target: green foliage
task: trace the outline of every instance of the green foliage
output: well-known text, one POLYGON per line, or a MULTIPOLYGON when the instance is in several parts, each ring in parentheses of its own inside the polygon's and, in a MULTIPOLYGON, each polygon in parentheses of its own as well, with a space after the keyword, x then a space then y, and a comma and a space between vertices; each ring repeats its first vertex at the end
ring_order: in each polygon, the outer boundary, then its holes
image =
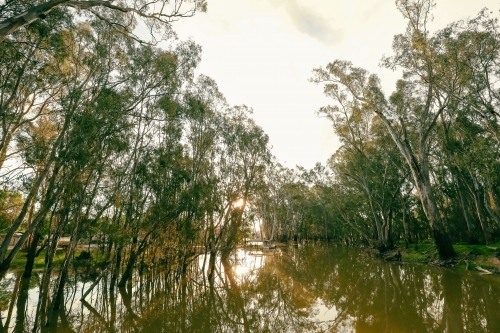
POLYGON ((10 227, 19 213, 22 205, 22 195, 17 192, 12 192, 5 190, 0 190, 0 235, 4 234, 4 231, 10 227))

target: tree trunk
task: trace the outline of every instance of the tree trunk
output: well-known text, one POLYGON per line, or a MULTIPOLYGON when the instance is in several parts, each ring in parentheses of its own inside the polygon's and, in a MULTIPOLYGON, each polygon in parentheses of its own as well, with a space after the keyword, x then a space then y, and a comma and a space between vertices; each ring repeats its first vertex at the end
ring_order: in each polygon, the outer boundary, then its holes
POLYGON ((442 259, 449 259, 455 257, 456 253, 453 247, 451 239, 447 230, 439 215, 438 209, 433 197, 432 188, 428 175, 423 175, 421 174, 416 177, 420 182, 416 182, 417 188, 422 202, 422 206, 429 223, 434 241, 438 251, 439 257, 442 259))
MULTIPOLYGON (((7 316, 7 318, 5 324, 5 328, 8 329, 10 325, 10 319, 11 321, 14 305, 14 303, 20 290, 21 285, 23 280, 21 275, 17 274, 16 275, 16 281, 14 285, 14 289, 10 298, 10 303, 8 307, 7 316)), ((0 321, 1 323, 1 319, 0 317, 0 321)), ((0 325, 0 329, 2 328, 0 325)), ((0 332, 4 332, 2 331, 0 331, 0 332)))
POLYGON ((21 285, 17 299, 16 304, 16 319, 15 326, 13 332, 18 333, 25 332, 25 320, 27 312, 26 306, 28 302, 28 297, 30 278, 25 278, 27 279, 22 279, 21 285))
MULTIPOLYGON (((9 255, 7 260, 4 260, 9 244, 14 234, 22 223, 27 213, 29 207, 34 197, 38 194, 38 190, 48 174, 56 158, 56 154, 60 144, 62 141, 65 133, 69 126, 72 112, 70 112, 66 118, 62 129, 53 145, 49 156, 41 172, 31 188, 29 193, 18 216, 5 235, 4 240, 0 247, 0 280, 10 265, 10 263, 19 249, 26 239, 33 231, 36 226, 36 219, 23 234, 14 249, 9 255)), ((49 182, 48 188, 44 196, 45 200, 42 206, 42 211, 48 212, 62 189, 57 189, 54 194, 54 184, 61 168, 60 161, 55 163, 49 182)), ((39 211, 38 216, 43 215, 39 211)))
POLYGON ((468 240, 470 244, 477 244, 478 242, 477 238, 475 234, 475 227, 471 217, 469 213, 465 190, 463 185, 462 178, 459 174, 458 168, 455 167, 457 174, 456 181, 457 179, 457 190, 459 195, 460 203, 463 215, 467 225, 468 240))
POLYGON ((483 205, 484 201, 483 192, 477 180, 472 173, 469 173, 472 179, 473 187, 468 187, 474 199, 477 214, 483 232, 484 238, 486 245, 491 244, 492 240, 492 232, 491 227, 488 220, 487 220, 483 205))
POLYGON ((408 248, 410 243, 414 243, 413 242, 410 223, 410 218, 408 214, 407 213, 407 198, 403 196, 403 208, 402 213, 404 233, 406 248, 408 248))
POLYGON ((136 250, 135 247, 137 243, 137 239, 138 238, 134 237, 130 255, 124 272, 118 284, 118 287, 124 287, 128 281, 132 278, 133 269, 140 255, 144 253, 147 248, 148 243, 148 239, 150 234, 147 234, 142 240, 136 250))
POLYGON ((23 278, 30 278, 32 274, 32 271, 37 252, 37 247, 39 242, 41 238, 41 229, 42 223, 40 223, 38 227, 36 229, 29 245, 27 254, 27 258, 24 271, 23 274, 23 278))
POLYGON ((135 265, 138 255, 136 251, 135 250, 131 250, 130 256, 124 271, 120 280, 118 284, 118 287, 125 287, 128 280, 129 281, 132 277, 133 269, 135 265))
POLYGON ((36 333, 38 327, 42 325, 43 319, 46 318, 46 314, 48 302, 48 296, 50 292, 50 279, 53 267, 53 260, 56 253, 57 246, 58 240, 67 216, 63 216, 51 238, 50 246, 47 249, 46 257, 45 258, 46 262, 39 289, 39 295, 38 302, 35 314, 33 332, 36 333))
MULTIPOLYGON (((433 195, 428 164, 428 156, 426 155, 427 145, 425 135, 421 135, 419 150, 418 156, 413 152, 408 142, 400 138, 389 120, 384 113, 379 111, 375 113, 380 117, 407 163, 411 170, 412 178, 420 197, 423 209, 428 221, 439 255, 440 259, 447 259, 455 257, 456 253, 453 247, 451 239, 440 217, 433 195)), ((426 133, 428 133, 433 125, 428 128, 426 133)), ((420 131, 425 130, 421 127, 420 131)))
POLYGON ((381 253, 392 247, 392 243, 390 245, 388 225, 387 221, 382 221, 379 215, 375 209, 373 201, 373 196, 370 188, 365 180, 363 181, 355 179, 364 189, 367 197, 372 215, 374 220, 377 233, 377 238, 378 248, 381 253))
POLYGON ((123 247, 121 244, 115 251, 116 251, 116 255, 115 266, 113 270, 112 277, 111 275, 110 288, 111 292, 114 292, 114 287, 120 270, 121 262, 121 255, 123 247))
POLYGON ((489 214, 498 225, 499 227, 500 225, 500 215, 495 212, 494 207, 498 207, 498 203, 496 202, 494 193, 492 192, 491 187, 487 192, 485 188, 484 199, 484 205, 486 208, 489 214), (493 206, 492 204, 491 202, 493 202, 493 206))
MULTIPOLYGON (((64 288, 68 275, 68 271, 69 267, 64 267, 64 268, 60 273, 60 280, 54 295, 52 302, 51 312, 51 314, 53 310, 58 310, 63 302, 64 294, 64 288)), ((49 320, 48 319, 46 325, 47 325, 51 324, 49 320)), ((50 313, 49 315, 49 319, 51 317, 50 313)))

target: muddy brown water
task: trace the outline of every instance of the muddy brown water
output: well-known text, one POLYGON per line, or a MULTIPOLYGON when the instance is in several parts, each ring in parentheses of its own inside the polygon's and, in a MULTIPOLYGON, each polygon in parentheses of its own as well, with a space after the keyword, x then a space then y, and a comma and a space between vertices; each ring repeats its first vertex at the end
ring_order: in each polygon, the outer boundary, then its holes
MULTIPOLYGON (((366 257, 362 252, 323 244, 284 248, 272 251, 250 250, 238 250, 228 262, 217 262, 209 280, 202 255, 190 268, 186 276, 176 276, 158 268, 134 277, 133 283, 122 289, 109 290, 109 280, 106 276, 83 303, 79 300, 92 281, 76 275, 65 291, 65 308, 54 313, 53 325, 42 329, 47 332, 265 332, 398 332, 500 332, 500 278, 421 265, 400 263, 387 263, 379 259, 366 257)), ((10 273, 0 283, 0 304, 1 330, 8 332, 31 332, 38 298, 38 277, 33 277, 30 281, 22 280, 18 274, 10 273)))

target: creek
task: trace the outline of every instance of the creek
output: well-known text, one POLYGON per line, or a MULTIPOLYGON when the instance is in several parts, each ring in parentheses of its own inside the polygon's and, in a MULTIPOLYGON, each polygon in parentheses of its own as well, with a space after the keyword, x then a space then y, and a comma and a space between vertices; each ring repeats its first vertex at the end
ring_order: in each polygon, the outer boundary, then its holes
MULTIPOLYGON (((157 267, 135 275, 128 287, 109 290, 109 277, 105 276, 84 301, 80 301, 82 294, 93 282, 82 274, 73 274, 66 288, 64 308, 54 312, 51 326, 41 328, 45 332, 247 332, 445 332, 500 332, 500 278, 422 265, 391 262, 369 257, 361 251, 339 247, 331 244, 282 247, 275 250, 240 249, 226 262, 216 261, 212 274, 207 271, 203 255, 196 258, 183 276, 177 276, 157 267)), ((35 274, 30 280, 22 279, 21 274, 10 272, 0 283, 0 331, 13 332, 31 331, 39 293, 38 278, 35 274)))

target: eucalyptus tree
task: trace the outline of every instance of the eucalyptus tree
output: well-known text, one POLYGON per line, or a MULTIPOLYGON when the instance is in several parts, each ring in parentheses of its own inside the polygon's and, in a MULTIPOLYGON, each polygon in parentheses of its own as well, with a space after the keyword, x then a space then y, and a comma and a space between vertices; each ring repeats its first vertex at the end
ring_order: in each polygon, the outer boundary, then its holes
POLYGON ((325 93, 339 103, 353 109, 357 108, 366 113, 370 113, 380 118, 410 169, 413 181, 418 192, 440 257, 446 259, 455 256, 450 236, 438 210, 435 199, 430 172, 429 152, 438 119, 450 102, 451 94, 436 94, 436 81, 440 78, 436 73, 441 63, 436 55, 437 51, 434 47, 439 41, 437 37, 431 36, 427 29, 432 1, 421 1, 399 0, 396 5, 408 22, 406 33, 395 36, 393 46, 395 55, 384 59, 384 64, 389 67, 403 69, 404 79, 398 81, 395 92, 387 100, 381 89, 379 78, 375 75, 370 75, 366 70, 355 67, 349 62, 337 60, 323 68, 315 69, 313 81, 317 83, 324 83, 325 93))
POLYGON ((492 204, 487 193, 488 181, 495 174, 494 170, 498 164, 497 158, 498 154, 498 145, 495 141, 480 124, 482 122, 471 122, 471 118, 478 118, 476 113, 469 114, 458 103, 452 111, 443 115, 439 126, 441 130, 440 143, 440 159, 436 161, 436 168, 440 175, 437 179, 444 189, 452 178, 452 183, 447 186, 455 189, 450 191, 457 193, 449 195, 450 190, 444 192, 452 199, 456 198, 456 204, 462 213, 467 235, 471 243, 477 242, 480 237, 487 243, 492 242, 493 232, 491 221, 495 221, 495 212, 491 210, 492 204))
POLYGON ((475 242, 476 222, 479 222, 479 228, 486 243, 492 242, 493 232, 490 221, 497 221, 496 212, 491 207, 493 196, 484 195, 484 192, 498 158, 498 105, 497 86, 499 46, 497 19, 490 18, 487 10, 482 10, 476 17, 452 23, 436 35, 436 58, 442 65, 436 68, 435 90, 437 94, 450 96, 451 102, 441 115, 442 141, 443 152, 449 163, 451 173, 455 179, 460 204, 471 240, 475 242))
MULTIPOLYGON (((369 216, 369 212, 366 214, 366 208, 365 201, 362 200, 364 194, 353 191, 347 187, 335 176, 336 171, 331 168, 328 160, 325 170, 327 170, 329 177, 328 181, 316 182, 310 189, 310 200, 309 207, 312 223, 321 226, 317 229, 323 230, 322 236, 328 240, 332 239, 340 243, 345 242, 356 229, 350 228, 349 222, 355 222, 348 217, 350 212, 355 213, 356 210, 351 208, 357 205, 358 213, 364 216, 369 216), (353 204, 348 208, 345 206, 353 204)), ((368 224, 361 228, 366 228, 362 235, 360 234, 362 240, 360 243, 369 243, 375 232, 368 230, 369 226, 368 224), (363 240, 365 234, 369 239, 363 240)), ((367 222, 368 220, 362 221, 367 222)))
MULTIPOLYGON (((67 153, 69 149, 66 145, 68 134, 75 125, 75 121, 86 108, 94 107, 102 89, 109 84, 111 73, 120 65, 119 56, 124 40, 113 35, 104 33, 98 38, 92 34, 88 24, 82 24, 72 30, 66 30, 64 65, 58 69, 58 77, 56 82, 60 82, 59 91, 51 103, 50 121, 53 125, 52 133, 41 146, 42 141, 38 140, 18 138, 18 146, 23 154, 24 163, 29 167, 37 169, 33 178, 28 184, 25 200, 19 215, 9 230, 0 249, 0 259, 2 271, 6 269, 10 262, 24 242, 50 210, 62 188, 55 186, 58 174, 69 160, 67 153), (6 261, 5 256, 8 243, 23 221, 33 200, 37 197, 41 184, 46 181, 48 185, 44 190, 48 195, 42 195, 45 199, 41 204, 32 223, 27 228, 6 261), (108 54, 98 54, 98 48, 102 52, 106 50, 108 54), (93 47, 95 52, 89 52, 93 47), (114 62, 109 61, 114 58, 114 62)), ((27 132, 27 137, 34 137, 27 132)))
MULTIPOLYGON (((114 191, 104 187, 103 180, 108 177, 113 158, 125 152, 128 146, 129 124, 125 116, 127 110, 126 105, 129 95, 111 90, 102 90, 99 95, 93 102, 92 108, 87 109, 75 117, 75 125, 68 134, 65 144, 67 161, 61 174, 64 183, 64 189, 59 198, 64 213, 69 214, 69 218, 59 213, 59 223, 66 220, 66 225, 56 227, 62 230, 66 230, 70 235, 70 242, 63 262, 59 270, 59 275, 53 292, 51 309, 58 309, 62 301, 64 287, 73 255, 77 244, 81 238, 83 229, 95 224, 108 210, 114 201, 113 195, 114 191)), ((57 237, 56 233, 53 238, 57 237)))
MULTIPOLYGON (((221 156, 224 152, 220 147, 221 141, 222 111, 229 107, 214 80, 201 74, 189 88, 183 100, 183 109, 184 115, 182 119, 183 125, 182 142, 185 149, 185 171, 189 180, 184 186, 181 201, 183 212, 177 222, 173 242, 177 244, 176 255, 181 262, 180 267, 186 268, 193 255, 192 249, 195 242, 204 247, 208 255, 209 276, 214 278, 215 261, 220 249, 221 238, 219 237, 222 224, 221 219, 224 215, 226 207, 222 206, 221 199, 222 186, 218 184, 225 175, 219 175, 217 167, 221 156)), ((204 266, 208 263, 204 260, 204 266)))
POLYGON ((297 238, 302 220, 302 207, 296 203, 293 199, 302 198, 307 195, 307 188, 298 185, 299 176, 297 171, 285 167, 273 160, 272 165, 265 174, 265 186, 258 191, 254 202, 251 208, 259 222, 260 236, 269 239, 284 239, 297 238))
POLYGON ((440 52, 436 56, 442 65, 436 69, 436 79, 435 90, 443 95, 450 95, 453 99, 456 107, 454 110, 461 110, 461 116, 474 122, 477 126, 481 126, 485 131, 484 135, 500 143, 499 113, 500 101, 500 96, 498 92, 498 63, 500 55, 500 29, 497 18, 490 18, 488 9, 484 9, 471 19, 461 20, 450 24, 444 29, 438 32, 436 36, 440 52))
POLYGON ((332 121, 335 132, 339 137, 342 145, 329 161, 330 167, 335 177, 335 181, 344 185, 356 188, 365 195, 370 211, 369 215, 374 224, 376 231, 378 247, 383 250, 393 247, 393 239, 392 232, 395 214, 401 210, 398 206, 401 186, 407 181, 408 172, 401 160, 400 155, 390 138, 385 132, 380 119, 368 112, 364 112, 361 108, 342 100, 337 107, 323 107, 318 111, 332 121))
POLYGON ((370 218, 371 213, 369 205, 366 199, 366 194, 350 186, 346 186, 341 183, 333 184, 332 199, 336 204, 332 212, 335 216, 335 221, 337 225, 337 239, 344 242, 347 245, 352 245, 353 243, 366 244, 372 247, 376 247, 377 231, 370 218))
POLYGON ((288 229, 288 236, 285 229, 280 230, 283 237, 290 238, 291 234, 290 231, 294 231, 293 236, 297 236, 298 239, 311 240, 320 238, 326 235, 324 224, 324 210, 322 206, 323 202, 322 198, 318 197, 312 187, 300 180, 293 183, 284 184, 284 201, 281 210, 282 225, 287 228, 292 227, 294 229, 288 229))
MULTIPOLYGON (((179 43, 175 50, 161 51, 148 47, 138 48, 128 39, 116 34, 99 21, 95 21, 92 27, 83 23, 76 29, 67 32, 66 43, 66 65, 62 69, 63 92, 54 105, 59 108, 53 111, 54 123, 58 125, 56 137, 51 141, 40 172, 36 173, 36 178, 26 198, 23 209, 10 229, 2 247, 1 257, 4 259, 7 243, 22 222, 30 203, 37 193, 40 185, 50 171, 52 179, 56 181, 58 172, 62 172, 72 158, 80 159, 88 157, 88 153, 78 152, 76 157, 69 155, 76 146, 69 138, 73 133, 73 129, 85 124, 85 119, 94 119, 98 125, 100 119, 93 113, 106 110, 109 117, 114 117, 115 125, 125 134, 139 118, 139 124, 153 121, 152 117, 135 111, 143 109, 161 96, 176 94, 181 81, 190 76, 198 60, 199 48, 192 43, 179 43), (144 115, 148 120, 143 120, 144 115)), ((57 187, 58 193, 54 192, 38 212, 35 220, 24 233, 14 251, 9 254, 9 260, 1 262, 6 268, 20 246, 48 212, 62 188, 57 187)), ((97 146, 94 152, 99 159, 100 149, 106 146, 106 137, 91 138, 97 146)), ((74 138, 76 143, 84 142, 85 136, 74 138)), ((113 135, 116 131, 104 135, 113 135)), ((111 143, 115 142, 108 137, 111 143)))
MULTIPOLYGON (((75 104, 73 111, 68 114, 62 113, 64 121, 68 123, 65 132, 56 134, 61 138, 60 143, 50 148, 57 151, 42 205, 33 222, 24 233, 23 238, 41 223, 49 210, 53 207, 50 217, 50 243, 47 249, 45 266, 40 287, 39 299, 35 316, 35 324, 39 322, 49 324, 52 310, 57 309, 61 302, 70 264, 77 244, 81 236, 80 230, 90 224, 95 224, 115 201, 116 187, 108 192, 102 183, 104 179, 109 178, 110 166, 114 158, 124 152, 128 146, 128 136, 132 134, 128 114, 135 106, 140 97, 132 95, 127 88, 120 85, 120 80, 113 77, 113 72, 123 66, 124 62, 115 61, 114 66, 110 66, 110 57, 117 55, 109 50, 120 50, 119 43, 99 44, 107 42, 105 30, 96 36, 83 33, 83 40, 78 43, 87 42, 83 51, 87 57, 87 63, 96 72, 75 65, 75 72, 89 70, 83 77, 85 85, 81 90, 82 99, 75 104), (65 232, 70 233, 71 239, 50 298, 53 261, 59 237, 65 232), (104 51, 104 47, 108 47, 107 57, 100 58, 98 51, 104 51), (89 58, 92 50, 90 46, 95 46, 95 63, 89 58)), ((7 263, 17 251, 21 239, 3 263, 7 263)), ((30 140, 25 143, 29 148, 29 144, 36 141, 30 140)), ((27 147, 26 152, 31 152, 27 147)))
POLYGON ((158 39, 168 39, 175 35, 172 29, 172 23, 180 18, 191 16, 197 12, 206 10, 205 0, 181 1, 148 1, 139 3, 135 1, 122 2, 108 1, 81 1, 57 0, 43 1, 32 0, 28 1, 4 1, 0 6, 0 42, 2 46, 0 54, 3 60, 0 69, 0 112, 2 123, 2 130, 0 138, 0 168, 10 153, 9 145, 17 129, 25 123, 31 121, 49 108, 51 99, 60 88, 57 77, 57 69, 61 68, 68 46, 64 42, 65 36, 60 32, 71 28, 82 17, 88 22, 99 20, 101 24, 110 27, 114 33, 122 34, 130 39, 142 42, 134 33, 138 20, 144 23, 151 34, 153 43, 158 39))
MULTIPOLYGON (((18 135, 17 140, 18 146, 24 161, 24 164, 34 171, 34 178, 35 180, 43 169, 48 151, 50 149, 51 143, 57 136, 57 127, 49 116, 41 116, 18 135)), ((36 255, 39 251, 37 248, 43 236, 42 231, 47 226, 43 218, 33 232, 27 243, 27 258, 23 277, 30 277, 36 255)), ((48 184, 48 180, 44 180, 41 185, 39 195, 34 196, 30 204, 26 225, 27 228, 32 224, 35 217, 35 209, 37 201, 44 202, 47 198, 45 195, 48 184)), ((42 247, 42 249, 45 247, 47 242, 42 247)))
MULTIPOLYGON (((114 226, 118 228, 116 233, 112 234, 116 249, 116 263, 114 269, 116 273, 123 263, 125 267, 117 286, 124 286, 132 277, 132 273, 139 259, 150 247, 159 233, 168 232, 171 226, 182 216, 183 210, 182 203, 183 187, 189 180, 183 164, 185 158, 179 142, 179 131, 173 130, 170 123, 167 131, 161 135, 163 138, 158 145, 145 141, 136 145, 132 152, 131 167, 127 172, 126 177, 120 190, 120 202, 115 204, 115 209, 122 207, 121 211, 122 217, 115 220, 114 226)), ((142 130, 137 132, 137 138, 140 142, 146 136, 142 130)), ((163 250, 172 244, 155 244, 163 250)))
POLYGON ((331 166, 336 176, 335 180, 345 186, 361 192, 364 198, 363 202, 352 202, 360 205, 359 209, 362 211, 364 207, 369 208, 368 215, 374 226, 377 247, 382 251, 394 247, 394 238, 393 231, 396 221, 394 221, 396 216, 401 210, 399 197, 401 196, 401 188, 406 179, 406 174, 399 169, 400 165, 396 163, 384 154, 365 152, 366 156, 344 150, 336 153, 336 160, 330 160, 331 166))
POLYGON ((131 47, 123 58, 116 77, 107 77, 104 81, 111 84, 92 91, 97 95, 84 102, 80 111, 73 115, 73 123, 62 145, 59 192, 55 228, 40 289, 40 296, 34 322, 46 320, 48 326, 52 311, 58 308, 61 302, 69 265, 77 243, 83 233, 79 231, 87 225, 96 224, 104 216, 110 217, 111 226, 100 225, 105 231, 115 227, 115 232, 107 235, 111 243, 108 250, 106 267, 101 274, 112 268, 111 288, 116 283, 121 267, 125 266, 117 285, 122 286, 129 281, 138 259, 150 246, 152 235, 168 225, 179 214, 176 200, 183 177, 177 161, 182 151, 179 141, 180 137, 175 111, 179 103, 174 101, 183 81, 190 78, 197 62, 198 48, 191 43, 180 43, 175 49, 164 51, 148 47, 131 47), (57 239, 66 228, 71 231, 71 241, 50 298, 50 278, 57 239), (114 257, 110 258, 111 248, 115 246, 114 257), (140 64, 140 70, 133 69, 140 64))
POLYGON ((284 167, 275 161, 265 176, 266 186, 258 191, 255 202, 251 208, 253 214, 260 223, 261 236, 270 239, 293 240, 310 239, 327 239, 339 234, 335 230, 333 219, 335 203, 332 197, 332 179, 329 169, 318 163, 313 169, 309 170, 299 166, 295 170, 284 167))
POLYGON ((156 231, 174 221, 179 208, 174 204, 175 198, 179 196, 179 189, 185 176, 181 176, 184 171, 177 166, 184 158, 180 145, 181 131, 178 114, 181 107, 178 98, 182 84, 192 79, 194 69, 199 61, 199 47, 190 42, 181 43, 172 51, 163 51, 145 47, 138 51, 136 59, 131 59, 131 66, 126 70, 131 79, 126 81, 129 90, 136 96, 135 103, 128 116, 129 122, 133 127, 134 134, 124 167, 125 177, 122 187, 120 204, 123 208, 123 219, 117 219, 121 230, 131 238, 131 244, 121 241, 117 244, 116 269, 120 266, 122 247, 127 244, 129 253, 124 272, 118 284, 123 286, 131 277, 132 270, 139 256, 146 251, 150 244, 150 240, 156 231), (156 170, 165 176, 159 179, 154 179, 156 170), (157 210, 163 206, 162 210, 157 210))
MULTIPOLYGON (((318 163, 311 169, 309 170, 299 166, 296 167, 297 179, 292 183, 284 185, 286 206, 294 213, 290 215, 294 226, 295 235, 299 238, 314 240, 320 239, 329 241, 331 238, 335 238, 339 235, 337 221, 335 217, 338 208, 335 196, 335 180, 331 169, 326 165, 318 163)), ((285 226, 288 225, 285 218, 285 226)))
POLYGON ((190 181, 188 185, 189 206, 192 211, 180 225, 187 230, 198 231, 206 247, 210 249, 211 260, 215 260, 215 255, 220 251, 225 258, 229 255, 240 238, 245 222, 245 213, 247 202, 251 203, 256 191, 260 188, 270 157, 267 136, 251 117, 252 110, 245 106, 229 107, 213 80, 201 75, 191 88, 185 102, 186 108, 184 141, 189 159, 188 169, 190 181))
POLYGON ((65 48, 65 34, 74 27, 73 23, 62 16, 53 15, 53 17, 33 25, 24 31, 15 34, 11 40, 2 44, 0 55, 2 59, 0 66, 0 119, 1 123, 0 140, 0 175, 6 179, 14 178, 11 170, 2 168, 7 160, 13 160, 18 154, 15 142, 15 135, 35 121, 39 117, 54 111, 57 95, 61 93, 66 78, 64 68, 68 69, 68 52, 65 48))
MULTIPOLYGON (((50 219, 49 234, 50 242, 46 254, 46 263, 40 287, 39 305, 37 313, 42 321, 47 315, 47 326, 50 321, 52 310, 58 309, 63 299, 63 293, 65 284, 69 275, 70 264, 78 242, 81 236, 81 229, 96 222, 113 202, 111 197, 106 197, 106 193, 102 189, 101 179, 105 176, 105 172, 108 166, 110 156, 121 152, 117 143, 117 137, 109 133, 114 131, 119 138, 121 134, 118 129, 123 125, 114 116, 100 122, 89 114, 85 114, 85 120, 78 122, 80 126, 75 126, 70 132, 68 145, 72 147, 67 150, 67 159, 61 168, 55 185, 60 188, 50 219), (65 234, 70 234, 70 241, 64 259, 58 270, 58 274, 50 297, 50 283, 53 276, 54 258, 59 237, 65 234), (97 123, 102 126, 89 128, 88 125, 97 123)), ((106 110, 100 106, 101 115, 106 118, 106 110)), ((114 104, 119 107, 119 103, 114 104)))
POLYGON ((243 106, 236 106, 226 110, 221 127, 221 154, 216 166, 219 177, 218 187, 221 191, 220 197, 221 209, 221 236, 224 246, 221 253, 223 258, 227 258, 236 245, 239 239, 239 234, 243 225, 243 215, 248 202, 252 201, 258 188, 262 186, 265 173, 271 157, 268 144, 268 137, 250 116, 252 112, 250 108, 243 106), (237 199, 241 204, 236 205, 237 199))

